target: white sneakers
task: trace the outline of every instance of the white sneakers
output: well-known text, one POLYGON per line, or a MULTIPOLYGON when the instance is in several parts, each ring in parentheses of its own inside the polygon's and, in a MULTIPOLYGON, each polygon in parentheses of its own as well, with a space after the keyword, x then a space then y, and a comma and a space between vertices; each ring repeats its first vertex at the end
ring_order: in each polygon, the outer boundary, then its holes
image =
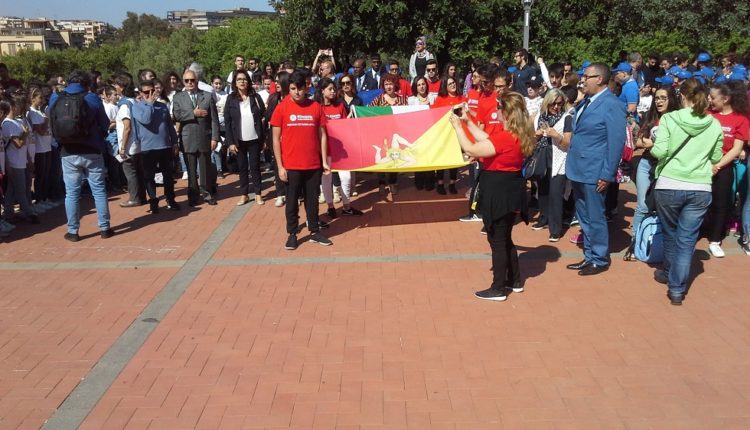
POLYGON ((725 257, 725 253, 721 247, 721 246, 720 242, 710 242, 709 245, 709 251, 713 257, 720 258, 721 258, 725 257))
POLYGON ((285 202, 285 198, 284 196, 280 196, 275 199, 275 207, 280 207, 284 206, 285 202))

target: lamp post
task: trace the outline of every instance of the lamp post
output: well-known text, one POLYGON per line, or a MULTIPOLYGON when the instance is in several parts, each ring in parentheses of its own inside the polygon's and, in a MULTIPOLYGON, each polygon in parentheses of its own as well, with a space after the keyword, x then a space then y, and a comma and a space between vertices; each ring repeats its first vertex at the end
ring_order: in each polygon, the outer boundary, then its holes
POLYGON ((530 18, 531 7, 535 0, 522 0, 522 4, 524 8, 524 25, 523 44, 523 48, 528 51, 529 47, 530 18))

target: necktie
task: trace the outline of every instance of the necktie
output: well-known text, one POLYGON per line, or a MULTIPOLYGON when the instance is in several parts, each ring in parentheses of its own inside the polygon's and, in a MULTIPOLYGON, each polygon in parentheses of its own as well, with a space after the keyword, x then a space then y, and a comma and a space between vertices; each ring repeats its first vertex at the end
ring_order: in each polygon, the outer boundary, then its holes
POLYGON ((583 105, 579 111, 576 118, 576 126, 578 123, 582 115, 588 106, 591 100, 590 98, 586 98, 583 103, 583 105))
POLYGON ((358 85, 358 91, 361 91, 364 79, 364 75, 358 78, 358 82, 357 87, 358 85))
POLYGON ((194 107, 196 107, 196 94, 194 93, 190 93, 191 100, 194 107))

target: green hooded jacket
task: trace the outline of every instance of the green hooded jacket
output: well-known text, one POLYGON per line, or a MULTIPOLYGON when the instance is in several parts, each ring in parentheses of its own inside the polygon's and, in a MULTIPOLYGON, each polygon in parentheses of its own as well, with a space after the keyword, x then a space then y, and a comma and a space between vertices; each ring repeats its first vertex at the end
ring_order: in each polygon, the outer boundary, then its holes
POLYGON ((712 184, 712 166, 721 160, 724 135, 720 123, 712 116, 708 114, 701 117, 694 115, 691 108, 684 108, 667 114, 661 117, 658 132, 650 154, 659 160, 656 170, 656 177, 663 175, 668 178, 691 183, 712 184), (667 160, 688 137, 692 137, 679 153, 665 166, 667 160))

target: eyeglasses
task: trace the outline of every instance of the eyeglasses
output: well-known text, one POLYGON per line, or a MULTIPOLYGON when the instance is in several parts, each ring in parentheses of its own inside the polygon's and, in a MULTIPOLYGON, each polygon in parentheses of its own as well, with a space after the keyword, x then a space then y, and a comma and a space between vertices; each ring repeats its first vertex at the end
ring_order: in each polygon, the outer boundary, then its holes
POLYGON ((563 100, 558 102, 554 102, 550 105, 553 106, 563 106, 564 104, 563 100))
POLYGON ((350 85, 353 83, 350 81, 341 81, 342 86, 346 85, 350 85))
POLYGON ((433 72, 437 70, 437 68, 427 68, 427 70, 426 68, 427 72, 433 72))
MULTIPOLYGON (((246 82, 249 80, 244 78, 243 78, 239 78, 235 80, 238 82, 246 82)), ((220 82, 218 83, 214 83, 216 84, 220 84, 220 82)))
POLYGON ((192 83, 196 82, 196 79, 192 79, 186 78, 187 79, 183 79, 185 83, 192 83))
POLYGON ((456 85, 456 82, 454 81, 451 81, 447 82, 447 85, 450 86, 452 85, 456 85))
POLYGON ((587 81, 588 79, 593 78, 599 77, 602 75, 587 75, 583 74, 582 77, 583 81, 587 81))

